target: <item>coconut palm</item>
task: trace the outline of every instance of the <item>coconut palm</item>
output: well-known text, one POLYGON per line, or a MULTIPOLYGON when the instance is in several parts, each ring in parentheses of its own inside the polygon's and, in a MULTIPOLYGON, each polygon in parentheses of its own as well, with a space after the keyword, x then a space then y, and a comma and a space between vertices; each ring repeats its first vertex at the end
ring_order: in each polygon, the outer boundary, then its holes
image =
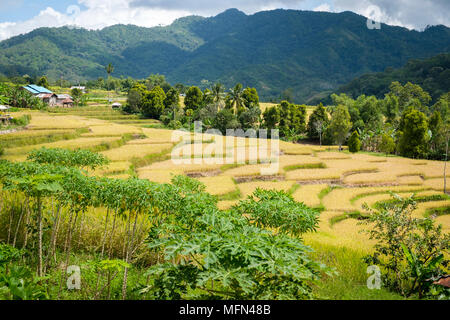
POLYGON ((218 103, 223 100, 224 96, 224 87, 221 83, 217 83, 212 86, 211 90, 214 101, 214 102, 218 103))
POLYGON ((112 64, 110 62, 105 68, 106 71, 108 75, 108 79, 114 71, 114 68, 112 64))
POLYGON ((243 88, 242 84, 238 83, 234 88, 230 89, 229 97, 230 96, 232 100, 232 105, 234 106, 235 110, 239 110, 243 103, 242 96, 243 92, 243 88))
MULTIPOLYGON (((114 68, 112 64, 110 62, 105 68, 106 71, 108 75, 108 80, 110 79, 111 75, 114 71, 114 68)), ((110 93, 108 93, 109 98, 109 102, 111 102, 111 100, 110 93)), ((109 92, 109 89, 108 90, 109 92)))

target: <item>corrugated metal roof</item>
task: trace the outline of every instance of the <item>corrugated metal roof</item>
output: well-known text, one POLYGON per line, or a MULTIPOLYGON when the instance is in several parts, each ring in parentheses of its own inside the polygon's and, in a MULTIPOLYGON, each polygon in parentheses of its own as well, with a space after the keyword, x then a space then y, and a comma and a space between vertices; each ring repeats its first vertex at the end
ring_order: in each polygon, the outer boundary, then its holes
POLYGON ((53 92, 43 87, 42 87, 35 85, 26 85, 28 86, 24 86, 23 88, 34 94, 46 93, 47 94, 52 94, 53 92))
POLYGON ((59 100, 68 99, 72 99, 72 97, 68 94, 58 94, 57 96, 59 100))

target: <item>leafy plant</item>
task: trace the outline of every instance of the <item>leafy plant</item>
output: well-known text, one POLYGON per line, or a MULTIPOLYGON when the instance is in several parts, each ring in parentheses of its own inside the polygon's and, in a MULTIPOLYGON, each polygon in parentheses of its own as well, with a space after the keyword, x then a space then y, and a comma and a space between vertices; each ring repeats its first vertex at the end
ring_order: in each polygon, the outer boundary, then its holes
POLYGON ((315 231, 318 225, 318 220, 319 212, 306 206, 302 203, 297 202, 287 193, 283 191, 265 190, 258 188, 247 200, 241 201, 238 205, 233 208, 237 213, 248 216, 251 223, 255 223, 256 226, 263 228, 274 228, 281 233, 289 234, 294 236, 298 236, 306 232, 315 231))
POLYGON ((88 150, 79 149, 74 151, 63 149, 48 149, 44 147, 43 148, 30 152, 27 159, 37 163, 44 164, 50 164, 69 167, 82 168, 89 168, 93 170, 109 163, 109 161, 106 157, 101 154, 95 153, 88 150))
POLYGON ((420 299, 428 293, 434 277, 440 276, 448 265, 449 261, 444 258, 444 253, 450 249, 450 234, 442 234, 442 225, 435 226, 433 220, 428 218, 421 219, 412 217, 412 213, 417 206, 413 196, 405 199, 393 194, 396 201, 384 204, 384 208, 378 211, 374 211, 365 206, 370 213, 367 219, 361 224, 371 224, 371 229, 366 231, 372 239, 377 240, 374 253, 365 258, 367 265, 376 264, 382 268, 384 278, 383 282, 389 287, 407 296, 417 293, 420 299))
POLYGON ((318 214, 302 204, 295 203, 286 193, 256 191, 254 196, 261 201, 250 199, 229 211, 221 211, 217 209, 215 198, 203 192, 204 186, 196 181, 185 177, 175 177, 174 182, 178 195, 171 195, 169 206, 165 211, 170 213, 157 226, 149 236, 149 248, 165 253, 165 260, 149 269, 148 274, 151 283, 139 289, 141 293, 157 299, 305 299, 313 297, 311 286, 327 269, 309 258, 310 248, 304 245, 300 239, 287 236, 314 230, 318 214), (280 227, 281 233, 276 233, 263 228, 270 226, 280 227), (245 213, 255 216, 249 219, 240 214, 245 213), (265 210, 259 217, 255 212, 259 209, 265 210), (271 210, 276 217, 268 215, 271 210), (276 215, 276 209, 282 212, 276 215), (259 222, 253 223, 252 218, 259 222), (288 227, 289 222, 293 227, 288 227), (286 209, 282 209, 283 203, 286 209))

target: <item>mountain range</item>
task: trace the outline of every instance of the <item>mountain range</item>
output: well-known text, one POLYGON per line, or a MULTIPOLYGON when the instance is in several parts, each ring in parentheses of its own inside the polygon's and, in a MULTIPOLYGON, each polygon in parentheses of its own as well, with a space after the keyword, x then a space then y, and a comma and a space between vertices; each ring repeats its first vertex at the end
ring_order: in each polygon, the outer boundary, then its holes
POLYGON ((112 63, 115 68, 113 76, 144 78, 152 74, 164 74, 169 82, 190 85, 204 85, 220 82, 229 88, 239 81, 245 86, 257 87, 262 99, 267 100, 278 98, 283 90, 291 88, 296 102, 305 102, 331 91, 365 73, 383 71, 387 68, 397 68, 405 65, 409 59, 428 58, 441 53, 450 52, 450 28, 441 25, 429 27, 422 32, 381 24, 381 29, 368 29, 367 18, 351 12, 336 13, 289 10, 264 11, 249 16, 235 9, 230 9, 214 17, 207 18, 196 16, 182 18, 165 27, 144 28, 131 25, 117 25, 99 30, 89 30, 69 27, 55 28, 43 28, 0 42, 0 73, 8 76, 19 75, 45 75, 54 80, 62 78, 66 80, 77 81, 106 76, 105 65, 112 63))

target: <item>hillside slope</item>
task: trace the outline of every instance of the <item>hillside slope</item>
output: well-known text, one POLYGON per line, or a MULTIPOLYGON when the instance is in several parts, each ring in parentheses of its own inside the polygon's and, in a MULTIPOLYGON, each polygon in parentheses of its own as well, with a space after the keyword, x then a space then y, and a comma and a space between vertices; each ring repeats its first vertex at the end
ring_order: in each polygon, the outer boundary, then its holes
MULTIPOLYGON (((421 60, 417 59, 410 60, 404 67, 396 69, 388 68, 383 72, 365 74, 338 88, 337 93, 345 93, 355 98, 363 94, 368 95, 373 95, 379 98, 384 98, 384 95, 389 92, 389 86, 394 81, 398 81, 403 84, 410 82, 419 85, 430 94, 435 102, 441 95, 450 91, 450 53, 446 54, 441 54, 428 59, 421 60)), ((326 103, 331 101, 330 99, 325 101, 326 103)))
POLYGON ((192 17, 183 18, 166 27, 144 28, 128 25, 118 25, 98 31, 65 28, 44 28, 0 42, 0 72, 8 75, 19 74, 45 74, 54 79, 80 80, 105 76, 104 66, 111 62, 115 67, 115 76, 147 77, 151 73, 165 74, 171 83, 181 82, 189 85, 200 84, 201 80, 220 81, 230 88, 236 81, 257 88, 263 99, 277 98, 284 89, 292 88, 297 102, 303 102, 324 90, 334 90, 354 78, 368 72, 380 72, 389 67, 400 67, 413 58, 428 58, 439 53, 450 52, 450 29, 443 26, 430 27, 422 33, 383 24, 380 30, 369 30, 366 26, 366 18, 350 12, 334 13, 286 10, 279 10, 260 12, 249 16, 235 9, 231 9, 212 18, 192 17))

